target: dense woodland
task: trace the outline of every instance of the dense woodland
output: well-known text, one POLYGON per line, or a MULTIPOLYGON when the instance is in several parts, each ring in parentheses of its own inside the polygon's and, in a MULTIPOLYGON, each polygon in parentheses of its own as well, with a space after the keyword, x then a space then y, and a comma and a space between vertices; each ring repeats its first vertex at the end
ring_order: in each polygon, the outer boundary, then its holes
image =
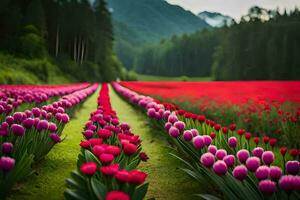
POLYGON ((203 31, 188 35, 174 36, 169 40, 163 40, 158 44, 145 47, 138 56, 135 66, 138 72, 147 74, 173 76, 183 75, 192 76, 212 76, 217 80, 227 80, 278 79, 282 80, 291 79, 300 79, 300 13, 297 9, 289 13, 285 12, 281 14, 277 11, 269 11, 256 7, 252 7, 246 16, 243 16, 240 23, 235 23, 231 26, 218 29, 212 29, 203 31))
MULTIPOLYGON (((64 74, 69 77, 78 81, 104 81, 113 80, 120 76, 122 70, 119 62, 113 52, 113 31, 110 13, 106 7, 106 2, 103 0, 90 1, 84 0, 0 0, 0 51, 5 55, 9 54, 24 59, 40 59, 43 64, 39 63, 34 70, 26 65, 19 70, 30 71, 39 75, 41 71, 39 69, 45 67, 41 70, 47 73, 57 66, 56 72, 64 74)), ((49 81, 41 79, 44 83, 49 81)))

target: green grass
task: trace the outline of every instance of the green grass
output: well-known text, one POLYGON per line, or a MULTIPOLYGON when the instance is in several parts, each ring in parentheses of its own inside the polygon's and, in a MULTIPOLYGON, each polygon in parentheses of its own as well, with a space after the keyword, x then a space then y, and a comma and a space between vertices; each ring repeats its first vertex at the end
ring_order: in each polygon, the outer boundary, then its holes
POLYGON ((151 128, 146 122, 147 122, 145 114, 135 108, 120 98, 110 86, 110 91, 111 101, 113 109, 117 111, 118 116, 121 122, 125 122, 129 123, 134 133, 139 135, 142 139, 142 149, 147 153, 150 158, 147 163, 141 163, 140 169, 148 173, 148 177, 147 180, 150 184, 146 199, 152 198, 159 199, 182 200, 188 200, 196 199, 190 195, 201 191, 198 184, 192 181, 192 179, 182 172, 178 167, 183 167, 180 162, 173 157, 169 155, 170 149, 165 137, 157 130, 151 128))
POLYGON ((55 146, 42 162, 36 166, 36 172, 31 176, 17 186, 12 192, 12 195, 7 199, 14 200, 39 200, 44 199, 59 200, 64 199, 63 194, 65 187, 65 179, 69 177, 71 171, 77 168, 76 167, 77 157, 80 151, 79 143, 82 139, 82 135, 81 132, 85 123, 88 119, 91 112, 95 110, 97 106, 97 98, 99 94, 97 90, 83 105, 80 111, 76 113, 74 118, 71 121, 65 128, 63 133, 63 137, 66 136, 65 140, 61 143, 55 146))
POLYGON ((147 75, 137 74, 137 77, 138 81, 212 81, 212 78, 210 77, 189 77, 185 76, 177 77, 171 77, 159 76, 147 75))

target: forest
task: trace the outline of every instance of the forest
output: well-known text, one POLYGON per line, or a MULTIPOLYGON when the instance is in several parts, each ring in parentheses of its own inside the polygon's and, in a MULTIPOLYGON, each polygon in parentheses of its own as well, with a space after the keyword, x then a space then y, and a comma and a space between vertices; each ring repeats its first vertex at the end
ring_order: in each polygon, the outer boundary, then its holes
POLYGON ((135 68, 139 73, 155 75, 176 76, 182 75, 191 76, 211 76, 216 80, 277 80, 300 79, 300 71, 300 52, 300 13, 298 9, 288 12, 281 13, 277 11, 268 10, 257 7, 252 7, 246 15, 242 17, 240 23, 235 23, 229 27, 215 28, 208 29, 191 34, 185 34, 181 36, 174 36, 168 40, 161 40, 159 44, 149 45, 144 48, 137 57, 135 64, 135 68))
POLYGON ((75 0, 1 0, 0 5, 0 69, 6 73, 1 73, 0 80, 5 83, 20 83, 82 81, 107 81, 122 77, 125 73, 125 71, 115 55, 113 51, 113 31, 110 13, 106 6, 106 1, 102 0, 93 1, 83 0, 79 1, 75 0), (61 77, 57 81, 53 76, 61 77), (11 70, 17 68, 19 69, 14 71, 11 70))

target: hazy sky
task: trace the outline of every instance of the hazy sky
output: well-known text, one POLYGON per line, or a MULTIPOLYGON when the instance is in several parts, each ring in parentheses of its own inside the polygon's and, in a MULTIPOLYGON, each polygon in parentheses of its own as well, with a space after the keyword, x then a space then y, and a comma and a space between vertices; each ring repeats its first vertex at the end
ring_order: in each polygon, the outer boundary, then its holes
POLYGON ((168 2, 172 4, 176 4, 181 6, 188 10, 190 10, 195 13, 198 13, 202 11, 214 11, 222 13, 238 19, 243 15, 247 13, 248 10, 251 6, 256 5, 269 9, 275 9, 278 7, 282 9, 285 8, 289 9, 297 7, 300 8, 300 0, 167 0, 168 2))

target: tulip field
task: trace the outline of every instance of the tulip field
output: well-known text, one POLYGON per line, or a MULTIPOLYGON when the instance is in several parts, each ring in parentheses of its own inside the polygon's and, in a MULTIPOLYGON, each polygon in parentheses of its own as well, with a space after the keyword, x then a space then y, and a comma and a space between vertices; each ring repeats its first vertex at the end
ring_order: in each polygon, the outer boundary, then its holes
POLYGON ((118 82, 98 84, 40 85, 0 85, 0 199, 40 199, 42 193, 51 194, 46 199, 89 200, 131 200, 154 199, 197 199, 214 200, 223 199, 238 200, 243 199, 248 200, 281 199, 296 200, 300 198, 300 82, 285 82, 132 82, 118 82), (60 156, 71 156, 70 168, 59 162, 51 166, 51 175, 41 169, 47 168, 47 160, 51 159, 50 155, 64 143, 68 144, 59 150, 60 156), (88 117, 78 114, 86 108, 87 101, 91 109, 88 117), (38 192, 29 193, 23 188, 32 188, 38 192), (76 128, 69 131, 71 123, 76 123, 76 128), (64 167, 68 169, 65 174, 59 173, 64 167), (27 180, 35 176, 37 182, 27 180), (52 182, 52 178, 59 182, 59 186, 52 182), (38 179, 45 179, 40 185, 38 179), (71 139, 76 143, 72 147, 71 139), (77 124, 78 120, 86 123, 77 124), (122 119, 129 119, 129 124, 122 119), (164 141, 163 148, 159 144, 164 141), (146 126, 148 133, 144 132, 146 126))

